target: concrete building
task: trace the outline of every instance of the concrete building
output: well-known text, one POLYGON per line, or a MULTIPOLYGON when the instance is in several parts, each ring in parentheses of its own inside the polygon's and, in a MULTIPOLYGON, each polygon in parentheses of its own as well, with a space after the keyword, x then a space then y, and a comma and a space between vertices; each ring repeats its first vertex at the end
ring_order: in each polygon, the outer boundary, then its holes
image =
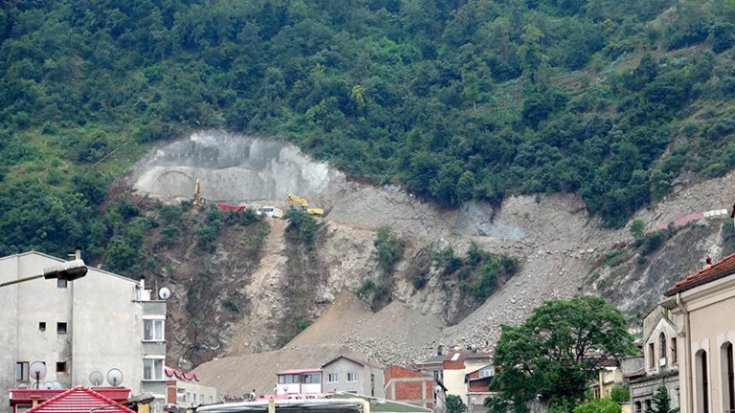
POLYGON ((465 383, 465 378, 466 374, 477 370, 492 363, 492 357, 489 353, 470 350, 451 350, 445 354, 441 354, 424 361, 416 365, 417 370, 432 375, 438 381, 442 382, 447 390, 447 395, 456 395, 460 397, 465 405, 468 405, 468 395, 465 383))
POLYGON ((423 407, 429 408, 433 408, 434 402, 434 394, 436 384, 432 376, 418 371, 396 366, 390 366, 384 370, 384 391, 386 399, 404 402, 423 407))
POLYGON ((664 293, 668 298, 661 305, 670 310, 676 329, 676 347, 679 371, 680 405, 682 413, 691 413, 730 412, 735 411, 735 389, 733 345, 735 344, 735 311, 735 253, 714 264, 708 264, 701 270, 678 282, 664 293))
POLYGON ((292 369, 276 372, 277 376, 276 395, 293 395, 318 394, 322 394, 322 369, 314 368, 312 369, 292 369))
MULTIPOLYGON (((152 292, 145 289, 144 283, 90 267, 86 277, 68 283, 58 280, 33 280, 0 288, 0 302, 3 306, 0 316, 0 380, 0 405, 7 406, 9 389, 48 385, 66 388, 82 385, 98 385, 91 382, 91 376, 104 378, 110 370, 117 369, 121 374, 115 380, 115 386, 122 385, 131 389, 134 395, 149 391, 161 400, 154 407, 162 405, 166 395, 166 385, 163 370, 165 355, 165 330, 166 306, 164 301, 151 300, 152 292), (38 383, 28 371, 35 361, 46 366, 47 375, 38 383)), ((61 264, 63 260, 38 252, 30 252, 0 258, 0 282, 7 282, 43 273, 44 268, 61 264)))
POLYGON ((190 408, 205 404, 210 404, 220 402, 216 388, 204 385, 200 383, 198 377, 193 373, 188 373, 168 367, 164 367, 164 375, 166 376, 167 392, 166 404, 184 408, 190 408))
POLYGON ((671 319, 669 309, 658 306, 646 316, 643 322, 643 339, 641 343, 643 358, 635 371, 626 371, 625 377, 630 389, 632 412, 641 413, 652 407, 652 399, 659 386, 663 384, 667 387, 671 400, 671 408, 679 407, 679 355, 677 349, 677 337, 675 324, 671 319))
POLYGON ((487 409, 484 404, 486 398, 497 395, 489 390, 490 384, 495 374, 494 368, 492 364, 488 364, 476 370, 470 372, 465 375, 466 390, 468 399, 467 410, 468 413, 485 413, 487 409))
POLYGON ((321 366, 323 381, 322 389, 326 392, 345 392, 354 393, 381 398, 385 398, 384 387, 384 377, 382 369, 371 365, 368 362, 344 356, 341 356, 329 361, 321 366))

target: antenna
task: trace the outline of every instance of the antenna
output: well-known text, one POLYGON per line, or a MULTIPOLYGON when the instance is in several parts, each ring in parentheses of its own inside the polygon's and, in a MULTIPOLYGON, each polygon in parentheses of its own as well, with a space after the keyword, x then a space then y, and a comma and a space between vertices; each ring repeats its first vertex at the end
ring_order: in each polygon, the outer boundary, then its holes
POLYGON ((44 362, 40 361, 34 361, 30 366, 29 370, 30 376, 36 380, 36 389, 38 389, 40 380, 46 376, 47 371, 44 362))
POLYGON ((162 287, 159 291, 158 293, 159 297, 163 300, 167 300, 171 295, 171 291, 170 289, 166 287, 162 287))
POLYGON ((98 387, 103 383, 104 377, 102 373, 98 371, 92 371, 89 376, 89 380, 92 385, 96 387, 98 387))
POLYGON ((123 381, 123 374, 120 370, 116 368, 111 368, 107 373, 106 377, 107 381, 112 387, 116 387, 122 383, 123 381))

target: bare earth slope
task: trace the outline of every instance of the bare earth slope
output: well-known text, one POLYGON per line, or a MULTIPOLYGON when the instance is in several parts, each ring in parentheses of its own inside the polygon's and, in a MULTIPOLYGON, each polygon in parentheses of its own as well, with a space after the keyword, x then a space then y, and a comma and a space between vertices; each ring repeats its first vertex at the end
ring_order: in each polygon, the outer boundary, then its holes
MULTIPOLYGON (((245 291, 254 310, 229 327, 231 340, 223 345, 219 358, 199 366, 196 371, 205 383, 217 386, 232 397, 255 388, 261 393, 272 390, 277 369, 319 366, 340 352, 357 352, 378 364, 409 364, 431 355, 438 345, 473 345, 491 350, 502 323, 520 323, 544 300, 567 297, 591 290, 590 274, 611 250, 630 244, 632 237, 627 229, 604 229, 597 218, 589 216, 581 200, 575 195, 547 195, 510 197, 497 211, 485 203, 471 202, 456 210, 442 210, 420 200, 396 186, 378 187, 347 181, 342 173, 310 160, 290 145, 207 130, 174 145, 162 148, 139 163, 129 178, 129 185, 144 194, 168 201, 191 198, 194 176, 201 178, 203 195, 211 200, 256 205, 272 204, 285 207, 285 195, 290 192, 307 197, 313 205, 326 208, 327 237, 317 250, 321 261, 328 263, 324 283, 320 284, 313 304, 321 317, 281 350, 250 354, 270 349, 267 321, 277 316, 285 298, 279 294, 284 270, 284 222, 273 223, 266 244, 267 250, 245 291), (521 271, 468 317, 451 327, 442 322, 442 315, 452 304, 440 289, 438 277, 432 275, 424 289, 417 291, 402 275, 417 252, 428 246, 449 245, 462 252, 473 239, 490 252, 510 254, 519 260, 521 271), (388 224, 408 242, 404 261, 398 264, 393 303, 374 314, 352 294, 365 279, 377 276, 377 268, 373 243, 377 227, 388 224)), ((660 299, 662 286, 701 266, 698 251, 718 258, 719 227, 725 218, 718 218, 700 236, 694 253, 672 266, 660 266, 677 254, 667 246, 642 266, 632 265, 608 295, 630 315, 636 315, 660 299)), ((730 207, 735 176, 731 175, 682 189, 652 209, 641 211, 635 216, 651 228, 690 213, 730 207)), ((687 242, 687 233, 682 233, 680 242, 687 242)))

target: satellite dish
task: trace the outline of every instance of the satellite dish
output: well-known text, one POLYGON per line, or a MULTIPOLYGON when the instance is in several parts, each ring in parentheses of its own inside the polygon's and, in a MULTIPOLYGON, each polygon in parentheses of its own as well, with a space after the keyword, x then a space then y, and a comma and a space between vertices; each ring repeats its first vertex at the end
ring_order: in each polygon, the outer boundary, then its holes
POLYGON ((92 385, 96 387, 99 387, 103 382, 104 377, 102 373, 98 371, 92 371, 89 376, 89 380, 92 385))
POLYGON ((111 386, 116 387, 120 385, 123 381, 123 374, 120 370, 116 368, 111 368, 107 373, 106 377, 107 381, 111 386))
POLYGON ((53 390, 57 390, 62 388, 61 384, 59 382, 55 381, 50 381, 52 382, 45 382, 42 386, 43 389, 53 390))
POLYGON ((44 363, 40 361, 35 361, 29 366, 29 371, 30 377, 36 380, 36 388, 39 388, 39 381, 45 377, 47 372, 46 367, 44 363))
POLYGON ((159 291, 158 294, 161 299, 164 300, 168 299, 171 295, 171 291, 170 289, 166 287, 162 287, 159 291))

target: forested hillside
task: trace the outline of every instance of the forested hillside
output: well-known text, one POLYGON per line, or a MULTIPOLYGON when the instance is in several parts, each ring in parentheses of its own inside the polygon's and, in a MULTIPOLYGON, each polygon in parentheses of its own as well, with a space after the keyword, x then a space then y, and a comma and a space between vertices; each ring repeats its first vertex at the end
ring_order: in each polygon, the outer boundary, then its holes
POLYGON ((80 245, 93 256, 106 259, 109 269, 131 273, 130 264, 152 223, 125 200, 103 203, 108 186, 150 145, 196 128, 217 127, 286 139, 351 174, 378 183, 401 183, 414 193, 450 208, 472 198, 498 203, 507 195, 516 193, 579 192, 590 210, 612 226, 623 225, 632 212, 664 196, 680 177, 718 177, 735 166, 735 77, 733 73, 735 1, 611 0, 132 0, 30 1, 0 0, 0 234, 1 255, 33 248, 61 255, 80 245))

